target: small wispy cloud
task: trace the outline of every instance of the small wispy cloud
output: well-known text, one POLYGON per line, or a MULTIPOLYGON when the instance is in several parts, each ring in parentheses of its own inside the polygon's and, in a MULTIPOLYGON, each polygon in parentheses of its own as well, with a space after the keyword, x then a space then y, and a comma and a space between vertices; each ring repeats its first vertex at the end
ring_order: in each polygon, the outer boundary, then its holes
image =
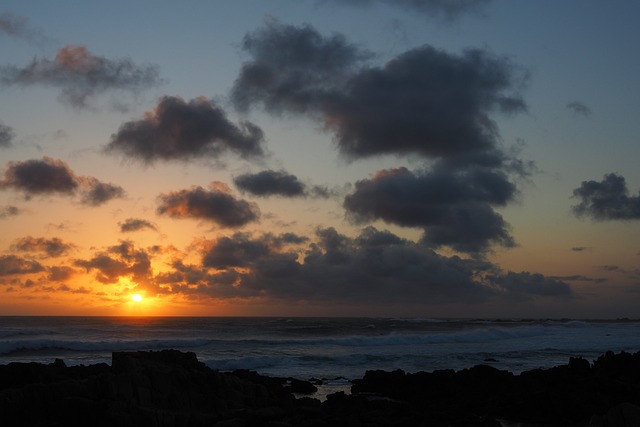
POLYGON ((55 58, 36 58, 29 64, 24 67, 8 66, 0 68, 0 78, 5 85, 19 85, 23 86, 40 85, 55 87, 60 89, 59 99, 63 103, 78 109, 92 108, 91 100, 98 96, 111 91, 123 91, 135 94, 145 89, 158 85, 162 82, 159 76, 158 67, 151 65, 139 65, 128 59, 110 59, 95 55, 82 45, 68 45, 58 50, 55 58))
POLYGON ((42 45, 48 42, 49 38, 44 35, 40 30, 32 27, 28 24, 28 20, 24 17, 18 16, 8 12, 0 13, 0 33, 8 36, 24 40, 38 45, 42 45))
POLYGON ((583 103, 578 101, 572 101, 567 104, 566 107, 574 113, 586 117, 590 117, 592 113, 591 109, 583 103))

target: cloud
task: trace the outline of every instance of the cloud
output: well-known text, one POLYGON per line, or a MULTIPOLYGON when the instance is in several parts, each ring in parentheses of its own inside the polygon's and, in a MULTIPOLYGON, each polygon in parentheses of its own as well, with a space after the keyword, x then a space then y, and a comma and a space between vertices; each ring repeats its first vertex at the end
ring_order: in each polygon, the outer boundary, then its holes
POLYGON ((640 280, 640 269, 633 269, 629 270, 616 265, 602 265, 600 266, 596 266, 597 269, 605 272, 614 273, 622 275, 627 278, 635 281, 640 280))
POLYGON ((416 154, 431 158, 444 158, 460 162, 501 163, 504 156, 497 148, 497 128, 489 114, 495 111, 513 113, 526 110, 525 104, 518 92, 526 80, 526 73, 521 72, 510 60, 479 49, 470 49, 457 56, 427 45, 402 53, 382 67, 368 67, 362 62, 368 55, 350 44, 341 36, 324 37, 309 26, 297 27, 271 23, 267 27, 247 35, 242 48, 252 56, 243 66, 232 90, 232 98, 238 109, 245 110, 254 105, 261 105, 272 114, 284 112, 305 114, 322 122, 326 129, 334 133, 338 147, 342 154, 352 159, 383 154, 416 154))
POLYGON ((60 291, 65 292, 69 292, 75 294, 90 294, 93 292, 83 286, 80 287, 75 289, 63 284, 59 286, 53 290, 51 291, 58 292, 60 291))
POLYGON ((203 266, 221 269, 232 267, 246 267, 252 264, 260 258, 269 255, 270 251, 268 243, 262 240, 251 240, 248 234, 237 233, 232 237, 222 237, 218 239, 204 255, 202 261, 203 266))
POLYGON ((99 95, 112 91, 126 91, 136 93, 161 83, 157 67, 149 65, 140 66, 127 59, 121 59, 113 60, 94 55, 83 45, 68 45, 58 50, 55 59, 35 59, 28 65, 23 68, 12 66, 5 66, 0 69, 1 80, 4 84, 28 86, 38 84, 60 88, 59 99, 64 103, 76 108, 90 108, 89 100, 99 95))
POLYGON ((551 279, 565 281, 577 281, 588 282, 603 283, 608 281, 608 279, 604 278, 595 278, 582 275, 572 275, 568 276, 550 276, 551 279))
POLYGON ((227 151, 234 152, 244 158, 260 157, 264 155, 262 144, 264 140, 262 130, 251 122, 243 121, 237 126, 228 120, 225 112, 213 102, 201 97, 185 102, 182 98, 165 96, 160 101, 154 110, 146 113, 144 119, 125 123, 121 126, 117 133, 111 136, 111 142, 104 148, 107 153, 117 152, 129 159, 135 159, 150 164, 158 160, 187 160, 203 156, 216 157, 227 151))
POLYGON ((8 126, 7 126, 0 122, 0 148, 7 148, 12 146, 12 142, 14 138, 14 132, 12 128, 8 126))
POLYGON ((49 194, 56 193, 69 194, 73 194, 79 185, 76 176, 65 162, 48 157, 45 157, 41 160, 34 159, 21 162, 9 162, 4 174, 4 179, 0 181, 0 188, 12 188, 16 190, 22 190, 26 195, 49 194))
MULTIPOLYGON (((428 304, 451 303, 482 304, 498 301, 530 301, 553 298, 565 299, 574 296, 571 287, 562 280, 533 273, 505 272, 487 261, 443 256, 421 244, 400 237, 388 231, 381 231, 373 227, 365 227, 357 237, 346 236, 331 228, 318 228, 312 237, 288 233, 277 234, 267 233, 257 234, 238 232, 212 240, 201 240, 192 246, 200 256, 200 263, 186 264, 183 255, 175 258, 156 275, 151 266, 154 256, 164 252, 154 248, 142 249, 127 240, 97 252, 91 258, 74 260, 74 265, 95 273, 95 279, 104 284, 114 284, 125 278, 151 293, 184 295, 195 298, 238 299, 249 301, 326 304, 428 304)), ((76 273, 71 266, 48 270, 50 280, 62 281, 76 273)))
POLYGON ((306 187, 295 175, 289 174, 284 171, 265 170, 254 174, 246 174, 240 175, 234 178, 234 183, 241 191, 250 193, 255 196, 265 196, 277 195, 287 197, 298 197, 305 196, 306 192, 306 187))
POLYGON ((568 297, 572 295, 572 291, 570 285, 561 280, 541 275, 543 274, 524 272, 520 273, 508 272, 501 276, 490 276, 489 280, 495 285, 499 285, 502 290, 509 292, 510 297, 517 298, 528 298, 534 295, 553 297, 568 297))
POLYGON ((459 57, 426 45, 400 55, 382 68, 371 68, 354 75, 341 96, 337 96, 323 107, 325 124, 336 136, 338 145, 342 153, 352 158, 356 158, 383 154, 416 154, 431 158, 443 158, 455 163, 499 163, 503 158, 497 147, 497 127, 488 114, 495 109, 513 112, 525 110, 524 102, 519 96, 504 93, 514 86, 513 67, 507 60, 480 50, 469 50, 459 57))
POLYGON ((573 196, 579 200, 578 204, 572 207, 574 214, 579 217, 589 217, 596 220, 633 220, 640 219, 640 193, 636 196, 629 196, 625 178, 619 175, 613 173, 605 175, 602 181, 583 181, 580 187, 573 191, 573 196))
POLYGON ((29 26, 26 18, 5 12, 0 15, 0 34, 4 34, 10 36, 28 41, 40 45, 48 41, 47 37, 42 34, 42 32, 29 26))
POLYGON ((346 4, 358 6, 367 6, 379 3, 404 9, 410 12, 416 12, 448 22, 454 21, 461 16, 468 13, 476 13, 482 10, 484 6, 488 4, 493 0, 332 0, 332 3, 342 5, 346 4))
POLYGON ((431 164, 431 171, 413 173, 406 170, 383 171, 373 178, 359 182, 354 193, 346 197, 344 206, 352 219, 363 222, 379 219, 406 227, 425 228, 425 242, 434 247, 445 245, 460 251, 478 255, 487 251, 492 244, 514 246, 506 222, 493 208, 512 203, 517 193, 513 178, 527 176, 531 171, 531 163, 522 161, 501 146, 498 127, 491 117, 493 113, 516 113, 526 111, 526 105, 520 93, 528 78, 527 73, 507 58, 479 49, 470 49, 456 55, 426 45, 404 52, 380 67, 367 65, 371 55, 349 43, 340 35, 325 37, 309 26, 296 27, 270 22, 265 27, 244 37, 243 48, 251 58, 244 64, 232 90, 232 101, 242 111, 257 105, 274 114, 302 114, 320 122, 334 135, 337 148, 345 158, 352 160, 381 155, 418 156, 431 164))
POLYGON ((592 247, 578 246, 570 248, 572 249, 570 250, 574 252, 579 252, 590 251, 593 249, 592 247))
POLYGON ((20 215, 21 211, 18 207, 10 205, 5 205, 7 206, 1 206, 0 209, 0 219, 4 219, 9 217, 11 216, 15 216, 20 215))
POLYGON ((104 150, 109 153, 117 152, 129 159, 136 159, 148 164, 161 160, 187 160, 204 156, 216 157, 227 151, 234 152, 244 158, 252 158, 264 156, 263 145, 263 132, 259 127, 248 121, 243 121, 237 126, 229 121, 224 110, 211 101, 201 97, 187 102, 178 97, 164 96, 159 102, 153 111, 146 113, 144 119, 123 123, 104 150))
POLYGON ((71 267, 65 266, 52 266, 47 269, 48 272, 47 279, 52 282, 62 282, 67 280, 71 278, 77 274, 77 271, 71 267))
POLYGON ((565 106, 576 114, 577 114, 581 115, 585 117, 590 117, 591 113, 591 109, 587 106, 584 104, 578 101, 572 101, 574 102, 570 102, 565 106))
POLYGON ((120 277, 130 277, 139 284, 144 284, 148 282, 152 276, 151 261, 149 255, 145 250, 136 248, 132 242, 124 241, 118 245, 112 246, 106 250, 98 253, 88 260, 78 259, 74 261, 74 265, 80 267, 85 268, 87 272, 95 270, 96 280, 104 284, 110 284, 117 283, 120 277))
POLYGON ((222 227, 240 227, 259 219, 260 213, 257 205, 241 199, 237 199, 230 193, 230 189, 225 184, 214 182, 209 190, 198 186, 188 189, 162 194, 158 197, 159 203, 157 210, 158 214, 176 218, 190 218, 201 219, 213 222, 222 227))
POLYGON ((621 267, 614 265, 601 265, 603 266, 598 266, 597 268, 604 271, 613 272, 624 272, 624 271, 621 267))
POLYGON ((129 232, 139 231, 145 229, 157 230, 156 226, 150 222, 146 220, 134 218, 127 218, 123 223, 119 223, 120 227, 120 231, 124 233, 129 232))
POLYGON ((121 187, 111 184, 103 183, 93 177, 76 176, 65 162, 45 156, 41 160, 35 159, 24 161, 9 162, 4 174, 4 178, 0 180, 0 189, 10 188, 24 193, 27 198, 36 195, 58 194, 63 195, 73 195, 78 191, 82 193, 81 203, 93 206, 98 206, 112 199, 124 196, 124 191, 121 187))
POLYGON ((344 82, 370 54, 361 50, 347 42, 344 36, 338 34, 325 38, 309 25, 298 27, 281 24, 275 21, 270 21, 265 28, 256 31, 245 36, 242 43, 242 49, 251 54, 252 60, 244 64, 232 90, 232 99, 237 108, 244 112, 254 104, 262 103, 268 111, 275 113, 291 112, 302 113, 315 113, 325 94, 336 90, 336 85, 344 82))
POLYGON ((216 298, 257 298, 271 300, 371 304, 463 302, 470 303, 485 303, 494 299, 570 298, 573 294, 571 287, 560 280, 548 278, 538 274, 505 272, 485 261, 441 256, 423 245, 402 238, 390 232, 367 227, 355 238, 342 235, 332 228, 317 229, 315 239, 307 241, 306 249, 295 245, 278 244, 288 240, 282 235, 265 234, 256 236, 246 233, 238 233, 201 244, 202 268, 176 263, 173 272, 167 272, 159 279, 171 284, 172 292, 201 293, 216 298))
POLYGON ((92 206, 98 206, 116 198, 122 198, 125 196, 125 192, 123 188, 113 184, 100 182, 96 178, 90 177, 84 177, 80 180, 82 183, 84 188, 82 192, 81 203, 92 206))
POLYGON ((25 252, 40 252, 49 257, 59 257, 67 254, 76 247, 75 245, 63 242, 60 238, 54 237, 50 239, 44 238, 36 238, 29 236, 17 239, 16 239, 11 246, 13 250, 25 252))
POLYGON ((508 225, 494 207, 507 205, 515 196, 517 190, 502 172, 483 169, 455 171, 438 168, 428 171, 412 172, 405 168, 381 170, 371 178, 356 182, 354 192, 346 196, 343 205, 351 219, 359 224, 380 219, 386 222, 408 227, 419 227, 424 229, 424 241, 430 246, 436 247, 444 245, 449 246, 458 251, 479 255, 487 251, 493 242, 508 247, 514 245, 508 225))
POLYGON ((331 189, 325 186, 317 185, 308 185, 302 182, 294 175, 290 174, 283 170, 278 171, 270 170, 266 170, 256 173, 248 173, 240 175, 234 178, 234 184, 239 188, 241 192, 261 197, 277 196, 288 197, 303 197, 322 198, 326 199, 336 196, 340 193, 339 189, 331 189))
POLYGON ((37 273, 44 271, 44 267, 39 263, 37 261, 29 260, 13 255, 0 255, 0 276, 37 273))

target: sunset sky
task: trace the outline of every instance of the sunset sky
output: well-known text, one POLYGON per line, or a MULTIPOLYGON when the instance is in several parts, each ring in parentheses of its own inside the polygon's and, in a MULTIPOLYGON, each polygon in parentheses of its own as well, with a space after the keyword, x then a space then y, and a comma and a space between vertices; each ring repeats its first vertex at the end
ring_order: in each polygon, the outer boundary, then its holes
POLYGON ((640 63, 638 52, 640 3, 635 0, 268 0, 59 2, 27 0, 0 3, 0 315, 238 315, 636 318, 640 316, 640 63))

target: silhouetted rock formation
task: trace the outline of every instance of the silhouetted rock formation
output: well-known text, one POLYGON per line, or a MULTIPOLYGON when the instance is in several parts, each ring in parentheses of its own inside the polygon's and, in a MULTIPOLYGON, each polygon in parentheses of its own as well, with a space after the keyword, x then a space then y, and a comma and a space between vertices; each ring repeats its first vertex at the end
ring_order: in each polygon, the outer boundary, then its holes
POLYGON ((368 371, 363 379, 354 381, 352 393, 371 393, 403 402, 420 413, 416 415, 428 425, 497 425, 494 420, 502 420, 533 425, 566 426, 640 426, 632 421, 640 419, 640 353, 633 354, 623 353, 618 354, 608 353, 599 358, 591 365, 587 360, 580 358, 571 358, 568 364, 545 370, 539 369, 524 372, 518 376, 483 364, 457 372, 446 370, 423 373, 407 374, 401 371, 388 372, 368 371))
POLYGON ((361 379, 353 381, 352 394, 336 393, 328 396, 325 402, 306 397, 296 399, 292 393, 312 393, 315 387, 309 382, 266 377, 245 369, 223 374, 198 361, 195 354, 165 350, 157 352, 113 353, 112 367, 105 364, 67 367, 59 358, 49 365, 30 363, 12 363, 0 367, 0 426, 183 426, 187 427, 286 426, 498 426, 509 423, 536 426, 594 426, 611 427, 640 425, 640 353, 604 354, 592 364, 582 358, 571 358, 568 364, 545 370, 534 370, 515 375, 482 364, 459 372, 449 370, 417 373, 370 371, 361 379))

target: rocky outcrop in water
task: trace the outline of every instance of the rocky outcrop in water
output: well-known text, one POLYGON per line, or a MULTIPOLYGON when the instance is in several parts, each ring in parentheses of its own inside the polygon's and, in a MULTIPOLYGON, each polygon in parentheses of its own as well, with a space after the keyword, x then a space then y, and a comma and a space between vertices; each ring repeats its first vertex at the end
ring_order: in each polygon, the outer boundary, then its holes
POLYGON ((592 364, 583 359, 571 359, 568 364, 545 370, 533 370, 516 375, 484 365, 456 372, 449 370, 417 373, 370 371, 361 379, 353 381, 352 394, 334 393, 323 402, 309 397, 296 398, 292 392, 313 392, 312 385, 305 382, 266 377, 251 371, 217 372, 198 361, 195 354, 166 350, 157 352, 114 353, 111 367, 106 364, 67 367, 60 359, 50 364, 16 363, 0 366, 0 426, 183 426, 187 427, 302 426, 500 426, 504 425, 539 426, 640 426, 640 353, 604 354, 592 364))

